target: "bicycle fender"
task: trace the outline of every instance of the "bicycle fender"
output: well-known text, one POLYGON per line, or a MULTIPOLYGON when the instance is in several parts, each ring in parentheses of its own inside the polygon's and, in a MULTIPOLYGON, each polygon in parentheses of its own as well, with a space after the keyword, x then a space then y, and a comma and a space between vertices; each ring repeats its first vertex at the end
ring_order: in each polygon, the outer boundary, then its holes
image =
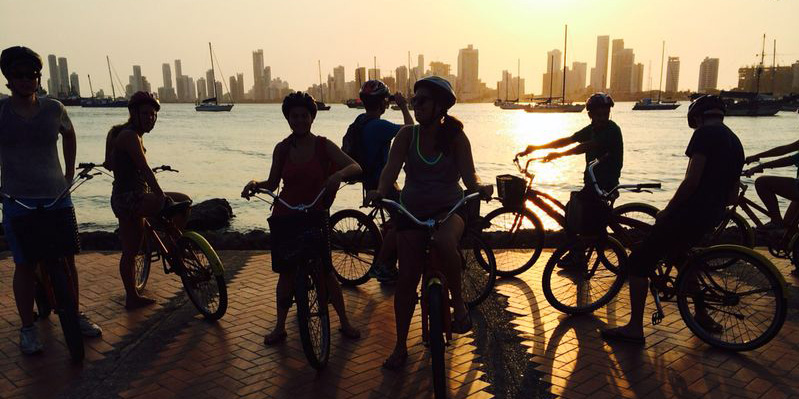
POLYGON ((211 259, 209 259, 215 275, 219 276, 224 274, 224 267, 216 252, 213 248, 203 236, 196 232, 188 230, 184 230, 183 233, 183 237, 190 239, 196 243, 203 248, 203 250, 211 254, 211 259))
POLYGON ((698 254, 702 255, 712 251, 726 251, 741 252, 751 256, 757 259, 767 266, 776 276, 783 289, 785 299, 787 299, 788 295, 787 283, 783 275, 771 261, 755 250, 743 246, 730 244, 722 244, 701 249, 698 254))

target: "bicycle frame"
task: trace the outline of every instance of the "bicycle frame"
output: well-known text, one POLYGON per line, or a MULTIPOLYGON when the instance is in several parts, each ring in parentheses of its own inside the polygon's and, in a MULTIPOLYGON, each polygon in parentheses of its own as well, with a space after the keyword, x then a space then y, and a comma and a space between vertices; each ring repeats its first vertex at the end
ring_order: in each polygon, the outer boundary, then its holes
MULTIPOLYGON (((727 209, 722 223, 712 232, 711 239, 715 240, 721 237, 730 220, 731 216, 740 208, 747 217, 754 223, 756 227, 761 227, 765 224, 761 220, 757 215, 756 211, 762 215, 768 217, 768 211, 765 207, 758 204, 745 196, 748 189, 748 185, 740 183, 740 191, 734 204, 727 209)), ((799 213, 786 225, 788 227, 779 240, 779 247, 784 249, 789 245, 791 240, 799 233, 799 213)))

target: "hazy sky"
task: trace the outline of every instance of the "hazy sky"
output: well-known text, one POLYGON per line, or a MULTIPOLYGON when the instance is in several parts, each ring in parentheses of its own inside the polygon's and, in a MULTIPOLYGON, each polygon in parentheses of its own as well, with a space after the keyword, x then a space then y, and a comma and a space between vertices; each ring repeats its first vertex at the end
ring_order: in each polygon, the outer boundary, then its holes
POLYGON ((21 44, 29 46, 45 57, 49 54, 68 57, 70 71, 80 74, 83 95, 89 95, 86 74, 91 74, 94 87, 110 91, 104 56, 108 54, 124 83, 136 63, 155 89, 162 84, 161 63, 182 59, 183 73, 198 78, 209 68, 207 42, 212 41, 226 79, 235 72, 245 73, 245 91, 252 86, 252 50, 264 48, 266 65, 272 66, 272 76, 286 79, 294 89, 303 89, 318 80, 317 59, 321 60, 324 76, 336 65, 345 65, 347 80, 353 80, 355 65, 371 66, 374 55, 384 74, 407 62, 407 51, 411 51, 413 66, 419 53, 425 54, 426 65, 435 60, 450 63, 456 72, 458 50, 472 43, 480 52, 479 78, 494 88, 504 68, 515 74, 517 58, 521 58, 521 76, 527 80, 527 91, 541 91, 541 75, 546 69, 546 51, 563 47, 563 24, 569 24, 568 65, 573 61, 587 62, 589 70, 594 67, 596 35, 610 35, 611 39, 624 38, 626 47, 634 49, 636 62, 645 64, 644 89, 648 88, 649 62, 652 66, 652 86, 658 86, 661 40, 666 40, 666 55, 681 57, 680 88, 696 90, 699 64, 705 56, 720 58, 719 84, 722 89, 737 86, 737 67, 758 62, 763 33, 767 34, 767 62, 770 66, 773 40, 777 39, 777 62, 783 66, 799 59, 797 24, 799 20, 799 0, 679 0, 657 1, 627 0, 514 0, 369 1, 161 0, 0 0, 0 48, 21 44))

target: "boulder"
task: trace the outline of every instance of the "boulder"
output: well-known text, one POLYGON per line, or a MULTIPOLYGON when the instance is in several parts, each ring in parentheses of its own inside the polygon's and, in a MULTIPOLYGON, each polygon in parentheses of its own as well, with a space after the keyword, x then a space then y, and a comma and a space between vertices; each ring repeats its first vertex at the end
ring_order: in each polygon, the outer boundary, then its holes
POLYGON ((80 232, 79 235, 82 250, 121 250, 121 243, 116 233, 117 232, 97 231, 91 231, 89 232, 80 232))
POLYGON ((230 219, 234 216, 230 205, 226 199, 215 198, 195 204, 191 208, 191 214, 187 224, 188 229, 201 231, 216 230, 228 227, 230 223, 230 219))

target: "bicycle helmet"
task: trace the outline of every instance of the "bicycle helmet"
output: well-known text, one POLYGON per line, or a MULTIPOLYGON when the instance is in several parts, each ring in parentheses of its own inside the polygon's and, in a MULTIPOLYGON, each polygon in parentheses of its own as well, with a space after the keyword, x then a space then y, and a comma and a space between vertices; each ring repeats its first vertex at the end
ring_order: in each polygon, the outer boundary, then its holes
POLYGON ((417 91, 419 87, 428 87, 435 93, 438 101, 447 109, 451 108, 456 102, 457 98, 450 82, 443 78, 435 75, 423 78, 417 81, 414 85, 414 91, 417 91))
POLYGON ((609 94, 602 92, 597 92, 590 96, 586 101, 586 109, 590 112, 598 108, 605 107, 612 108, 615 104, 613 99, 609 94))
POLYGON ((3 75, 7 77, 10 72, 10 67, 14 64, 20 61, 30 61, 37 71, 42 71, 43 63, 41 57, 35 52, 29 48, 22 46, 14 46, 4 49, 0 55, 0 69, 3 75))
POLYGON ((156 111, 160 111, 160 105, 157 99, 150 93, 143 91, 138 91, 131 96, 128 102, 128 109, 131 111, 137 108, 142 105, 147 104, 151 105, 156 111))
POLYGON ((696 128, 695 118, 706 115, 714 115, 723 117, 726 113, 726 105, 720 97, 715 95, 703 95, 690 104, 687 117, 690 128, 696 128))
POLYGON ((364 82, 359 92, 359 96, 363 101, 365 97, 388 97, 390 94, 389 89, 385 83, 380 80, 375 79, 364 82))
POLYGON ((284 117, 288 120, 290 109, 294 107, 305 107, 314 119, 318 108, 315 99, 310 94, 298 91, 288 94, 284 99, 282 105, 282 110, 284 117))

